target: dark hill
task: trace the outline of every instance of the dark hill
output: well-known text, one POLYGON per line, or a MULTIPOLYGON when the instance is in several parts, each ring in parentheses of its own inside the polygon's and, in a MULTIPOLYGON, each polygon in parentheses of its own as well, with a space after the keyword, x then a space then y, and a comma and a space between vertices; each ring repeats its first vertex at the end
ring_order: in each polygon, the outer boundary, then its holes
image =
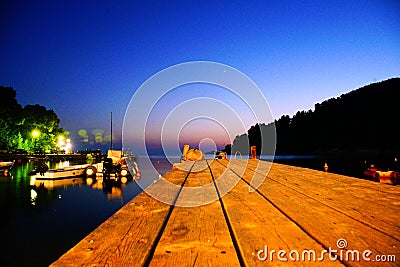
MULTIPOLYGON (((286 115, 275 121, 277 140, 276 154, 345 153, 400 153, 400 78, 393 78, 388 80, 368 85, 335 98, 329 99, 321 103, 316 104, 314 111, 299 111, 292 118, 286 115)), ((251 145, 258 142, 252 139, 252 134, 248 134, 251 145)), ((260 125, 252 126, 253 132, 256 127, 270 127, 272 125, 260 125)))

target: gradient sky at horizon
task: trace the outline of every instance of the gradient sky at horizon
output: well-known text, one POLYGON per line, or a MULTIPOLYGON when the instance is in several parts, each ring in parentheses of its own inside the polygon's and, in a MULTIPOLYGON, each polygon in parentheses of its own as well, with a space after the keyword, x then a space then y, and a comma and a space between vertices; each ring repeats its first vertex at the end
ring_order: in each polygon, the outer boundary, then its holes
MULTIPOLYGON (((275 119, 285 114, 292 115, 299 110, 309 110, 316 103, 374 82, 400 76, 400 1, 185 1, 18 1, 2 1, 0 5, 0 85, 13 86, 17 93, 17 99, 22 105, 39 104, 55 111, 61 119, 61 126, 71 132, 71 136, 76 139, 79 129, 86 129, 89 134, 96 129, 103 129, 105 134, 109 133, 109 112, 113 112, 114 135, 119 141, 125 111, 132 96, 142 83, 161 70, 179 63, 198 60, 219 62, 233 67, 244 73, 256 83, 268 101, 275 119)), ((216 98, 222 100, 224 94, 217 93, 216 98)))

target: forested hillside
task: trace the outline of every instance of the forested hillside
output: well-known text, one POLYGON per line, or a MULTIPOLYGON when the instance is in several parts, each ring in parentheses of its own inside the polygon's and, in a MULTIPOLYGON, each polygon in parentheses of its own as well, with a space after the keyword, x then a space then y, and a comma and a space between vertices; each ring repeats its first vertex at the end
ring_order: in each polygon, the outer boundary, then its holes
POLYGON ((283 116, 272 124, 258 124, 251 127, 246 134, 236 137, 233 143, 233 147, 244 147, 238 145, 248 138, 250 145, 260 146, 260 126, 263 133, 270 133, 274 124, 276 129, 276 154, 339 153, 343 152, 354 153, 383 153, 400 151, 400 78, 393 78, 388 80, 368 85, 335 98, 329 99, 321 103, 317 103, 314 110, 302 111, 297 112, 293 117, 283 116))

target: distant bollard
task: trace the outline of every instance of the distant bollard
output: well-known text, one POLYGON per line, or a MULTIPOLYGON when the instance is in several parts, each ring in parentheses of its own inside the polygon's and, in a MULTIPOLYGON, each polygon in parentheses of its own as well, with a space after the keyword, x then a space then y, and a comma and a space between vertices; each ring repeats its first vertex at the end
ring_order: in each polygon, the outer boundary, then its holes
POLYGON ((223 151, 219 152, 218 158, 221 159, 227 159, 227 153, 225 152, 221 152, 223 151))
POLYGON ((187 153, 189 150, 189 145, 187 144, 185 144, 183 150, 182 156, 185 160, 186 159, 187 153))
POLYGON ((222 154, 222 159, 227 159, 227 154, 228 153, 224 152, 222 154))
POLYGON ((256 146, 252 146, 250 147, 251 149, 251 157, 249 158, 253 159, 256 159, 257 158, 256 151, 256 146))

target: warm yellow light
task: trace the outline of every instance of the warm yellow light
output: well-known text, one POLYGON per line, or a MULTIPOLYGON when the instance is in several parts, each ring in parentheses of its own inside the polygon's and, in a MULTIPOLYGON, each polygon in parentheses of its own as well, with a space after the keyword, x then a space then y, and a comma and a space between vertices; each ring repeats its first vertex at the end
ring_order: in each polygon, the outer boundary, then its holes
POLYGON ((33 130, 32 133, 32 137, 35 138, 39 137, 40 133, 39 130, 33 130))
POLYGON ((65 142, 64 141, 64 136, 60 135, 59 137, 58 135, 58 142, 57 143, 60 148, 60 149, 64 146, 65 142))
POLYGON ((67 143, 65 146, 65 153, 68 154, 72 153, 72 147, 70 143, 67 143))

